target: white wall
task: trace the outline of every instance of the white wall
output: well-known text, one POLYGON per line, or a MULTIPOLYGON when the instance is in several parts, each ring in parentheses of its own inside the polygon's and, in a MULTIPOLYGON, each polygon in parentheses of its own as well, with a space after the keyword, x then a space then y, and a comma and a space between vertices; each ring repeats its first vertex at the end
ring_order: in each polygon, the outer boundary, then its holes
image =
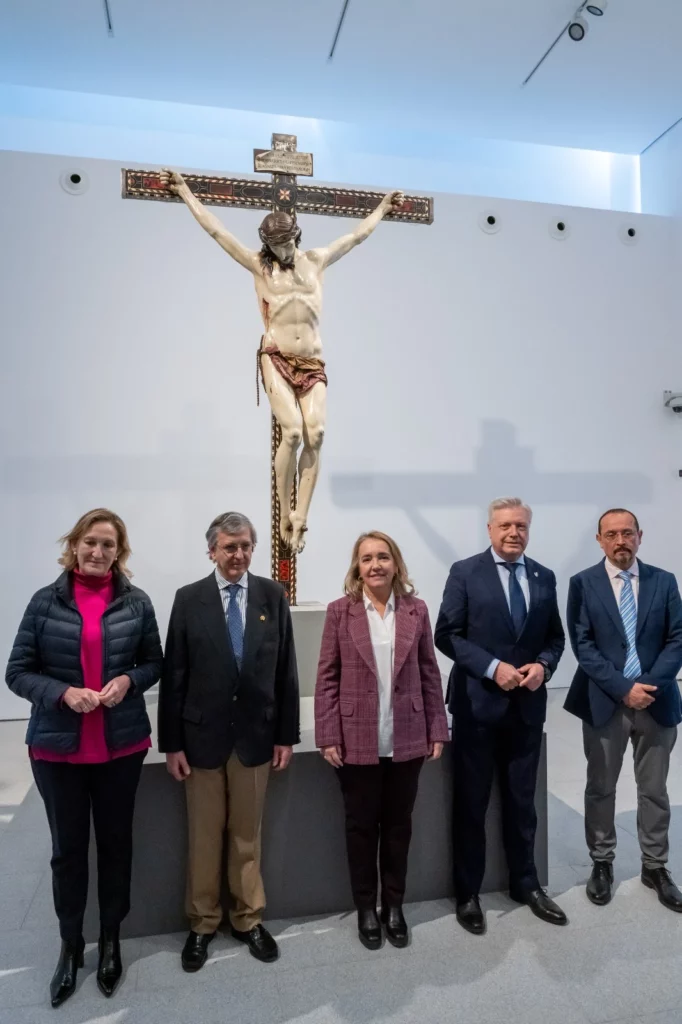
MULTIPOLYGON (((681 424, 662 408, 661 391, 682 376, 682 355, 669 314, 676 283, 670 271, 671 226, 667 219, 444 195, 436 197, 434 226, 382 224, 373 238, 328 273, 323 327, 330 380, 328 434, 306 551, 300 560, 299 599, 327 601, 339 594, 353 538, 364 528, 378 527, 396 535, 420 591, 436 614, 449 563, 485 546, 484 507, 491 497, 512 491, 532 502, 536 512, 530 553, 559 574, 562 604, 569 575, 598 559, 593 538, 597 513, 613 503, 631 506, 641 515, 646 534, 643 557, 682 572, 677 530, 681 424), (490 237, 478 228, 478 213, 490 206, 499 214, 503 230, 490 237), (569 224, 569 238, 555 242, 547 227, 560 216, 569 224), (622 245, 619 229, 635 223, 638 245, 622 245)), ((83 160, 92 184, 85 196, 68 196, 58 185, 61 170, 72 163, 56 157, 0 153, 0 232, 4 254, 0 286, 3 365, 0 395, 2 450, 0 529, 6 540, 0 604, 0 658, 6 657, 27 598, 57 574, 55 540, 89 507, 108 504, 126 519, 131 533, 136 581, 152 595, 164 631, 175 588, 208 572, 202 535, 215 513, 235 506, 253 517, 263 536, 253 569, 269 572, 269 414, 255 406, 255 355, 261 329, 249 276, 204 235, 181 206, 121 201, 118 164, 83 160)), ((301 219, 306 246, 322 244, 347 227, 347 222, 306 216, 301 219)), ((220 212, 240 237, 255 244, 259 212, 220 212)), ((25 706, 0 689, 0 717, 23 713, 25 706)), ((572 664, 567 656, 558 682, 567 682, 572 664)))
POLYGON ((24 87, 0 83, 0 149, 81 156, 150 165, 179 165, 218 169, 230 167, 236 173, 247 173, 252 165, 252 148, 268 148, 272 131, 298 134, 300 149, 314 152, 316 177, 323 180, 356 184, 363 180, 407 190, 440 191, 559 203, 616 210, 639 211, 639 158, 634 155, 461 136, 440 123, 435 128, 424 121, 417 130, 402 119, 375 118, 364 124, 277 115, 268 113, 24 87))

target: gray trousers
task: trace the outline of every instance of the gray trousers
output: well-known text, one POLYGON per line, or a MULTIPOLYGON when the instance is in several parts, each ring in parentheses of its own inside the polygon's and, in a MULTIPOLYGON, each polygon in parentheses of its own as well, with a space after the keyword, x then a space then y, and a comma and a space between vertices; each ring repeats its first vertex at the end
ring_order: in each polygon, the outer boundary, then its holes
POLYGON ((670 756, 677 737, 677 728, 659 726, 646 710, 635 710, 621 705, 607 724, 599 729, 583 723, 584 748, 587 761, 587 783, 585 793, 585 827, 588 850, 593 861, 613 862, 615 856, 616 840, 615 811, 616 787, 628 741, 632 740, 638 799, 637 826, 643 865, 652 868, 665 866, 668 856, 668 836, 670 809, 666 786, 670 756))

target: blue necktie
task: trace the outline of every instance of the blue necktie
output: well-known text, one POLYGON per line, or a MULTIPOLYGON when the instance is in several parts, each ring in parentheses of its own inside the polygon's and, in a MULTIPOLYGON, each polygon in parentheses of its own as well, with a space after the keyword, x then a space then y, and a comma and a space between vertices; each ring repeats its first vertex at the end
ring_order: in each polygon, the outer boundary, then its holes
POLYGON ((625 666, 623 672, 626 679, 638 679, 641 674, 641 666, 636 647, 637 609, 631 579, 632 574, 627 571, 622 571, 618 575, 623 581, 619 609, 627 641, 627 652, 625 666))
POLYGON ((527 607, 524 594, 517 576, 517 570, 519 567, 520 563, 503 562, 503 564, 510 574, 509 587, 509 596, 511 617, 517 637, 521 635, 527 615, 527 607))
POLYGON ((243 626, 241 613, 238 602, 238 596, 240 588, 239 584, 228 584, 229 599, 227 613, 227 625, 233 651, 238 668, 241 669, 243 650, 243 626))

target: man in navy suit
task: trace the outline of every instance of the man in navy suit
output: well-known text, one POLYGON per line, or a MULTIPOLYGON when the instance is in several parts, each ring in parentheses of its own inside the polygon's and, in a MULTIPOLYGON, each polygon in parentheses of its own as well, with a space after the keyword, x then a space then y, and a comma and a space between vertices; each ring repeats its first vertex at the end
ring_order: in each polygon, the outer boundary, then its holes
POLYGON ((682 604, 674 575, 636 559, 642 536, 635 514, 623 509, 613 509, 601 515, 597 537, 606 559, 571 578, 568 602, 569 635, 578 665, 564 708, 582 719, 587 768, 585 803, 586 842, 594 865, 586 893, 594 904, 603 905, 611 900, 616 842, 615 813, 616 786, 628 741, 632 740, 638 797, 637 825, 642 858, 641 882, 657 892, 660 902, 673 911, 682 912, 682 896, 666 868, 670 809, 666 786, 669 762, 682 712, 677 676, 682 664, 682 604))
POLYGON ((454 817, 453 821, 455 886, 458 922, 475 935, 486 931, 479 895, 485 867, 485 819, 495 766, 499 775, 503 812, 503 837, 510 875, 510 897, 527 905, 542 920, 556 924, 567 924, 566 916, 540 886, 533 857, 537 821, 534 800, 547 698, 545 685, 557 667, 566 643, 557 604, 555 575, 551 571, 523 555, 529 539, 532 510, 518 498, 501 498, 491 502, 487 524, 492 548, 452 565, 435 630, 436 647, 455 661, 449 680, 449 709, 453 716, 454 817))

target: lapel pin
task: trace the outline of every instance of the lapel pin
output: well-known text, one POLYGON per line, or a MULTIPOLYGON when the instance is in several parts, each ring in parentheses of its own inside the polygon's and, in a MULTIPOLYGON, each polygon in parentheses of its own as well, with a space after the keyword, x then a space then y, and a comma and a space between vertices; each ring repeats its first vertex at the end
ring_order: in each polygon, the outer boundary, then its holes
POLYGON ((536 570, 534 573, 535 578, 536 577, 540 576, 539 575, 539 574, 536 570))
POLYGON ((261 615, 260 617, 260 621, 265 621, 266 619, 265 615, 261 615))

